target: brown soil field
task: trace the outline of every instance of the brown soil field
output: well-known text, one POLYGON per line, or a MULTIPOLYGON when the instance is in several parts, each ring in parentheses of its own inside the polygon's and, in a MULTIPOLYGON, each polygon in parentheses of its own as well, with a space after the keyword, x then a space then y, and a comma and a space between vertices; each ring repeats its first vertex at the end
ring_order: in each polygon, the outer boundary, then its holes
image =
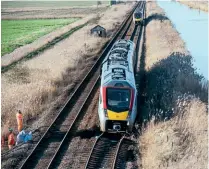
POLYGON ((79 79, 84 75, 98 56, 97 54, 102 47, 110 38, 126 16, 128 11, 132 9, 133 4, 131 3, 126 5, 122 4, 113 6, 109 8, 104 12, 95 17, 98 19, 93 18, 89 24, 77 31, 67 38, 30 60, 18 64, 6 72, 2 74, 2 130, 4 135, 7 131, 9 126, 14 128, 16 133, 16 125, 15 114, 17 109, 22 110, 24 117, 24 125, 28 127, 32 130, 36 129, 42 126, 48 125, 53 119, 60 108, 65 102, 75 87, 75 85, 79 83, 79 79), (103 39, 89 35, 89 30, 97 24, 99 24, 107 29, 108 37, 103 39))
POLYGON ((179 0, 177 1, 188 6, 191 8, 201 10, 207 12, 208 12, 208 1, 203 1, 199 0, 193 1, 183 0, 179 0))
POLYGON ((54 8, 56 7, 50 8, 46 8, 48 7, 42 8, 3 8, 1 12, 2 19, 33 19, 60 18, 65 18, 80 17, 84 17, 91 14, 95 14, 100 13, 105 11, 109 7, 103 6, 101 7, 68 7, 54 8))
POLYGON ((139 120, 143 123, 139 140, 139 166, 145 169, 149 169, 153 168, 158 169, 198 169, 207 169, 208 155, 207 151, 208 147, 208 132, 207 113, 208 115, 207 105, 208 95, 207 84, 201 84, 202 77, 195 73, 195 70, 192 66, 192 57, 187 50, 183 41, 169 19, 165 15, 164 11, 154 2, 148 2, 146 8, 146 25, 143 52, 140 62, 141 70, 144 70, 145 74, 141 79, 141 95, 142 101, 140 102, 141 106, 140 110, 141 116, 139 120))

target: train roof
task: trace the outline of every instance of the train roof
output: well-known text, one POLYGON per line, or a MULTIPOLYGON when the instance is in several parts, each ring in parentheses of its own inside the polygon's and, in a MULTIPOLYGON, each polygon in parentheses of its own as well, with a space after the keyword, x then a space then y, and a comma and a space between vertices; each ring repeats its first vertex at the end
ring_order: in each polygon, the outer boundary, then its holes
POLYGON ((107 55, 102 64, 102 66, 101 85, 106 86, 114 86, 119 84, 123 86, 131 86, 135 87, 134 71, 133 66, 133 56, 135 53, 135 45, 132 41, 128 40, 118 40, 113 46, 107 55))

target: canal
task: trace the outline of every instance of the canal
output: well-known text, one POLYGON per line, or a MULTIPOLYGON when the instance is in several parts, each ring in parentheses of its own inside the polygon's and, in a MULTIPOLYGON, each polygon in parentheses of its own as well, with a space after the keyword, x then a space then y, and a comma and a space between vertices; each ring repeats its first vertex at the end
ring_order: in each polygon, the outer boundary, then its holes
POLYGON ((158 5, 165 11, 166 15, 172 22, 175 27, 186 44, 187 49, 188 49, 192 56, 194 61, 193 65, 197 70, 198 73, 202 75, 208 80, 208 13, 200 11, 195 9, 191 9, 185 5, 172 1, 157 1, 158 5))

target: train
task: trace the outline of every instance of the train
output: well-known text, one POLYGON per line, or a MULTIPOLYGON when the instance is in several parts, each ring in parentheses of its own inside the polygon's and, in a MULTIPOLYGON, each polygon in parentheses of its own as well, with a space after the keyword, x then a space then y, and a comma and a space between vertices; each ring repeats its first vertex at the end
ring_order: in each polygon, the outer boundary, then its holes
POLYGON ((133 41, 123 39, 115 42, 103 61, 100 72, 101 82, 100 90, 99 95, 99 99, 98 112, 100 124, 100 130, 103 132, 130 132, 132 131, 137 114, 137 91, 135 81, 135 76, 134 76, 136 68, 136 56, 135 45, 133 41))
POLYGON ((135 25, 143 25, 144 21, 143 16, 143 8, 141 8, 137 7, 134 12, 133 15, 133 21, 135 25))

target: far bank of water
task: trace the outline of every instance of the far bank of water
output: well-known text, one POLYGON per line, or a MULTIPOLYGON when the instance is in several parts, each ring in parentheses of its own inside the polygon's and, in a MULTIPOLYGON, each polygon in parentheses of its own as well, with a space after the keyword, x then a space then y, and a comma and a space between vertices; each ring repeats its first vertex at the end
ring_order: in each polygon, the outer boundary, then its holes
POLYGON ((200 10, 191 9, 185 5, 183 5, 177 2, 169 1, 158 1, 158 5, 162 8, 163 8, 166 13, 166 16, 170 19, 182 38, 186 44, 187 49, 189 50, 194 60, 194 65, 197 70, 198 73, 201 74, 208 80, 208 15, 206 12, 198 11, 200 10))

